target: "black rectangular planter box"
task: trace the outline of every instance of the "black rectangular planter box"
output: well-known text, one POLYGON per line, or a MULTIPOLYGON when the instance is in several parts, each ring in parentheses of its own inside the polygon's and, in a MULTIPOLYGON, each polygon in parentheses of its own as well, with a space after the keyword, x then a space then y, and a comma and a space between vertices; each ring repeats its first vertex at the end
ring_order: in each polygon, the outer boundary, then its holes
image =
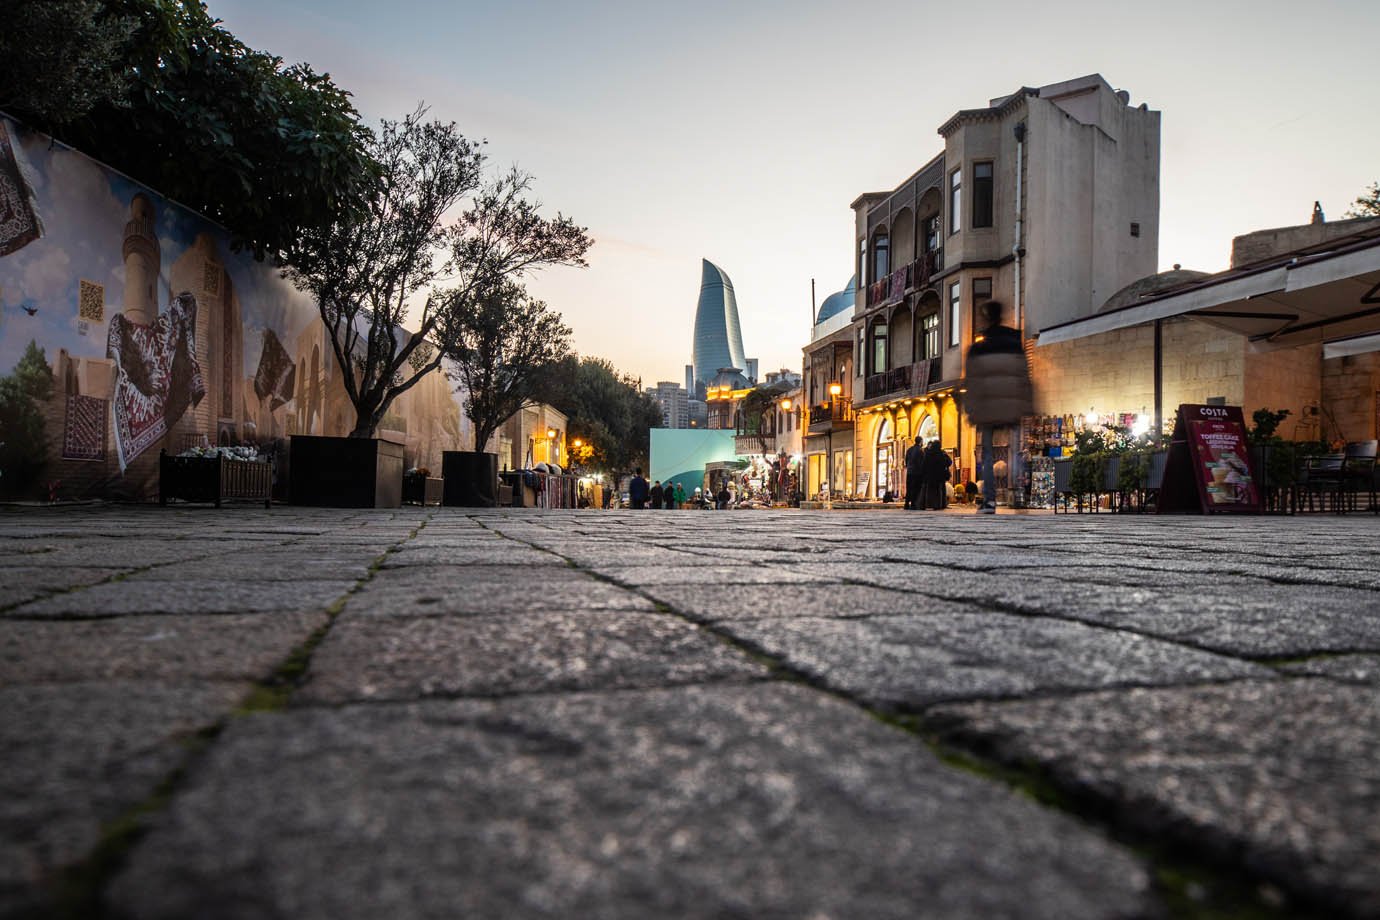
POLYGON ((442 473, 444 481, 443 505, 461 507, 496 507, 498 500, 498 481, 497 454, 462 451, 444 451, 442 455, 442 473))
POLYGON ((245 499, 263 502, 265 507, 270 507, 273 475, 271 463, 227 459, 223 457, 193 457, 169 456, 165 451, 160 453, 160 473, 159 490, 160 504, 166 505, 169 500, 210 503, 218 507, 227 499, 245 499))
POLYGON ((403 445, 378 439, 293 435, 290 441, 291 500, 293 504, 320 507, 373 508, 397 508, 401 506, 404 465, 403 445))

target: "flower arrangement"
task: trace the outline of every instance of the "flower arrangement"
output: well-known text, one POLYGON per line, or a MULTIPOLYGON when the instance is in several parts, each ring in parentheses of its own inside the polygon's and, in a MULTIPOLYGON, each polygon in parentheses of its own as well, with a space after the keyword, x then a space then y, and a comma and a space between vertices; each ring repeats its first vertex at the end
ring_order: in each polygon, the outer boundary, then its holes
POLYGON ((248 445, 242 446, 202 446, 189 448, 181 452, 178 456, 185 457, 196 457, 212 459, 218 456, 223 457, 228 460, 253 461, 260 461, 260 456, 256 447, 248 445))

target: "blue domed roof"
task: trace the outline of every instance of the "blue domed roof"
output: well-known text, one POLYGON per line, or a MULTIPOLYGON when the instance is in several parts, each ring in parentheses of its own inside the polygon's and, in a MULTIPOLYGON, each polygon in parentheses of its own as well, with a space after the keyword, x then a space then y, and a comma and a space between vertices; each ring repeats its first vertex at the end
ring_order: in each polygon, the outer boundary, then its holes
POLYGON ((851 311, 854 306, 856 290, 856 275, 850 278, 846 288, 827 297, 820 308, 815 324, 821 323, 830 318, 846 311, 851 311))

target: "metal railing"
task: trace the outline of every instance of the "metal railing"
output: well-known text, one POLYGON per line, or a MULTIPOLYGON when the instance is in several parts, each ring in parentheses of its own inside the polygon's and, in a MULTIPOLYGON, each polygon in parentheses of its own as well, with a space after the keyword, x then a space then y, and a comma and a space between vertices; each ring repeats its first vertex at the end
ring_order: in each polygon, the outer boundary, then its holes
POLYGON ((908 291, 929 287, 933 276, 943 269, 943 250, 940 248, 927 253, 916 260, 891 272, 888 276, 869 285, 866 292, 866 306, 869 307, 900 302, 908 291))

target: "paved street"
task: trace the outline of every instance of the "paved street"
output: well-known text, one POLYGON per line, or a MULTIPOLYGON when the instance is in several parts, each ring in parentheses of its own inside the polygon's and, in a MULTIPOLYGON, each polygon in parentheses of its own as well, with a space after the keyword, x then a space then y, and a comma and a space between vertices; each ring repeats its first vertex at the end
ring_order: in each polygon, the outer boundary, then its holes
POLYGON ((0 916, 235 918, 581 917, 1048 918, 1380 916, 1380 517, 1228 518, 867 512, 579 512, 83 506, 0 510, 0 916))

